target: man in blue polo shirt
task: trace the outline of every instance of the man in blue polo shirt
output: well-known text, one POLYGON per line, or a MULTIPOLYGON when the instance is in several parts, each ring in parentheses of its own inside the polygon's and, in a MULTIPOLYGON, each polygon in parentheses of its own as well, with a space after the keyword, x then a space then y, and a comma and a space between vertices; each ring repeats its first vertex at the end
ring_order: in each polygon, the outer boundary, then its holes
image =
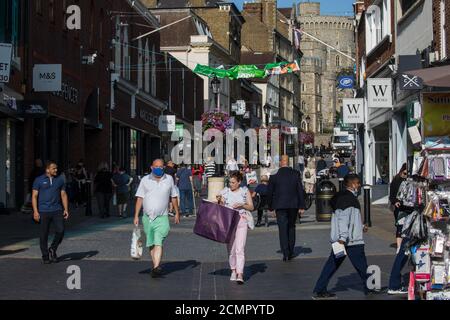
POLYGON ((65 191, 65 182, 63 176, 57 176, 57 167, 56 163, 49 161, 46 165, 46 173, 36 178, 33 184, 32 199, 32 203, 35 221, 40 221, 40 245, 43 261, 46 265, 52 262, 57 262, 57 257, 56 252, 58 247, 62 241, 64 234, 64 220, 67 220, 69 216, 67 195, 65 191), (55 227, 55 237, 49 249, 48 247, 48 239, 50 227, 52 221, 55 227))

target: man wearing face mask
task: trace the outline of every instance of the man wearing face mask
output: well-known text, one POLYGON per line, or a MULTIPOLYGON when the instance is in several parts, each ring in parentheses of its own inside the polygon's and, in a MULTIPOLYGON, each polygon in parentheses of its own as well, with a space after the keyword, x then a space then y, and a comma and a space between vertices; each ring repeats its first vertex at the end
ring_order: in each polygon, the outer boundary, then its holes
MULTIPOLYGON (((338 242, 345 247, 346 252, 352 264, 357 271, 362 280, 365 294, 378 292, 367 289, 367 269, 368 267, 364 249, 363 232, 368 232, 368 227, 362 224, 361 207, 357 197, 361 185, 359 176, 354 174, 350 174, 344 177, 344 184, 346 188, 335 195, 331 201, 333 212, 331 224, 331 243, 338 242)), ((336 295, 328 292, 327 287, 331 278, 344 261, 346 256, 336 257, 332 249, 330 255, 315 286, 313 299, 331 299, 336 297, 336 295)))
POLYGON ((151 166, 152 173, 142 178, 136 193, 136 201, 134 223, 135 227, 139 225, 139 215, 142 207, 143 209, 143 216, 142 218, 143 228, 147 238, 146 245, 149 249, 153 264, 152 277, 158 277, 162 275, 162 269, 160 266, 163 253, 163 243, 170 230, 170 226, 168 214, 169 199, 171 200, 175 213, 175 223, 179 225, 180 217, 177 197, 179 196, 172 177, 164 172, 164 162, 160 159, 156 159, 151 166))

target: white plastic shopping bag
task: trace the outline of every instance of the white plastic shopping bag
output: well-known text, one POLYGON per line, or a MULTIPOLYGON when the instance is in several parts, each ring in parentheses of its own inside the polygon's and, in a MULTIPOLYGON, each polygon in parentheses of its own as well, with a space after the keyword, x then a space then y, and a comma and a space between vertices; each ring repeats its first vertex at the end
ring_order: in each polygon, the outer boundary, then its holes
POLYGON ((143 245, 141 239, 141 232, 139 228, 140 227, 135 227, 132 234, 131 248, 130 252, 132 259, 133 259, 137 260, 141 258, 143 253, 143 245))
POLYGON ((118 194, 114 193, 112 199, 113 206, 117 206, 117 195, 118 194))

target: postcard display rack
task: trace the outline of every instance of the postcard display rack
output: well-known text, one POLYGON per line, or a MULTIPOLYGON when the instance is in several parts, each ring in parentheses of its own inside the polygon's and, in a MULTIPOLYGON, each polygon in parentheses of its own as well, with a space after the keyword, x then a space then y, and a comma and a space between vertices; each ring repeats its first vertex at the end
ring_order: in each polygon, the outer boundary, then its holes
POLYGON ((400 213, 400 218, 403 225, 403 236, 409 239, 406 248, 406 254, 410 256, 412 270, 410 274, 409 299, 413 301, 417 298, 429 300, 450 300, 450 163, 450 148, 446 149, 425 149, 422 154, 422 161, 417 174, 403 182, 399 190, 398 197, 405 207, 410 207, 409 213, 400 213))

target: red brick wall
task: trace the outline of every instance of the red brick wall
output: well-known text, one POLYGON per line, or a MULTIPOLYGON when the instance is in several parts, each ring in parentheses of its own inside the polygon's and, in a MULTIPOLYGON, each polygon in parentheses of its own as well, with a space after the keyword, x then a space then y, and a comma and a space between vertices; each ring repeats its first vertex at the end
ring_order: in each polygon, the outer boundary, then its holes
MULTIPOLYGON (((440 26, 441 22, 440 7, 441 0, 433 0, 433 32, 434 36, 435 50, 440 52, 441 48, 441 31, 440 26)), ((448 58, 450 55, 450 1, 445 1, 446 21, 445 26, 447 38, 446 39, 447 54, 446 55, 448 58)))

